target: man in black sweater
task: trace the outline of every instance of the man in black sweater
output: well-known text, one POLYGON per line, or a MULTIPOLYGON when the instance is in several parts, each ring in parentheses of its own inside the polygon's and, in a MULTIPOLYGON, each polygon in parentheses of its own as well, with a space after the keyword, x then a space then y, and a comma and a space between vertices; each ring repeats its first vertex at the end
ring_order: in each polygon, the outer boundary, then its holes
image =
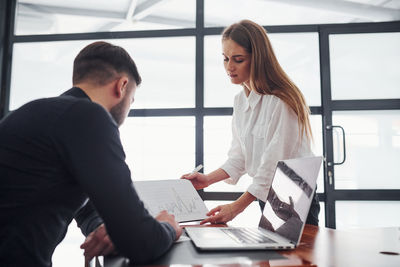
POLYGON ((134 98, 136 88, 142 81, 134 62, 123 48, 104 42, 95 42, 84 48, 75 59, 73 73, 73 88, 58 97, 35 100, 10 113, 0 123, 0 266, 51 266, 51 258, 55 248, 64 239, 69 223, 75 218, 83 233, 89 235, 82 247, 88 260, 97 255, 107 254, 115 249, 121 254, 129 258, 135 263, 143 263, 153 260, 167 251, 175 239, 181 235, 182 231, 172 215, 162 211, 155 219, 148 213, 138 196, 133 186, 129 169, 125 162, 125 156, 120 140, 118 128, 127 116, 134 98))

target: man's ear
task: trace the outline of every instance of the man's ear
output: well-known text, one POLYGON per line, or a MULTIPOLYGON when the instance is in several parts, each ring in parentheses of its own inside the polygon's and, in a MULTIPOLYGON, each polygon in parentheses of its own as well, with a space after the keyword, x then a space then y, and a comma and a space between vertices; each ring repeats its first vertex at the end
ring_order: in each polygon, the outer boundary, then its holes
POLYGON ((122 98, 124 97, 126 93, 127 87, 129 80, 127 76, 123 76, 116 81, 114 91, 117 98, 122 98))

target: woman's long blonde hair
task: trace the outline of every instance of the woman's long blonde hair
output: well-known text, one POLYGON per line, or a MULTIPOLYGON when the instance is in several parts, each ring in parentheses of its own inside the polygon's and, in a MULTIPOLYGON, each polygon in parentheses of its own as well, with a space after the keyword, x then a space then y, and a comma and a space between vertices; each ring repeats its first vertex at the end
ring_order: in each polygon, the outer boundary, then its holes
POLYGON ((257 24, 249 20, 243 20, 234 24, 225 29, 222 34, 222 40, 232 40, 244 48, 251 55, 250 76, 249 84, 251 89, 262 95, 274 95, 278 97, 282 100, 294 111, 298 118, 299 128, 302 137, 304 132, 308 138, 312 140, 312 134, 309 117, 310 110, 306 103, 304 96, 295 84, 291 81, 278 62, 264 28, 257 24))

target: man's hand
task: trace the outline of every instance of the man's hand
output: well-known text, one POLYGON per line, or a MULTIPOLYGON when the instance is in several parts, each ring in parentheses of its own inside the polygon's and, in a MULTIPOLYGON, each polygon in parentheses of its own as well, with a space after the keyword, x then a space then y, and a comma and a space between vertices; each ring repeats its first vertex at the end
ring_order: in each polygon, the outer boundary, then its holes
POLYGON ((104 224, 101 224, 98 228, 88 235, 86 239, 82 245, 79 248, 84 249, 84 253, 85 259, 88 263, 93 257, 103 255, 107 255, 114 251, 114 246, 108 235, 104 224))
POLYGON ((201 173, 197 172, 193 173, 191 173, 183 175, 181 178, 182 179, 186 179, 191 181, 196 190, 199 190, 209 186, 209 180, 207 176, 201 173))
POLYGON ((179 225, 177 221, 176 223, 175 216, 171 214, 169 214, 166 210, 162 211, 154 218, 158 221, 161 222, 166 222, 170 224, 174 229, 176 233, 176 237, 175 240, 176 240, 180 237, 182 233, 182 229, 179 225))

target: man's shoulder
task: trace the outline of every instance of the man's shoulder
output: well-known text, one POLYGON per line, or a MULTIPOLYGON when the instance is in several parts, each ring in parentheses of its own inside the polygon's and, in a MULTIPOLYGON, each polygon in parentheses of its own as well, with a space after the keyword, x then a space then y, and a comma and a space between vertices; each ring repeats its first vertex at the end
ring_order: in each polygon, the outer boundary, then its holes
POLYGON ((81 98, 68 95, 61 95, 61 96, 46 98, 38 99, 30 102, 21 107, 21 109, 34 109, 38 111, 42 110, 46 111, 50 111, 56 114, 61 115, 65 115, 65 113, 76 113, 81 115, 85 115, 80 113, 82 112, 91 114, 98 113, 102 114, 107 113, 103 107, 98 104, 93 102, 86 98, 81 98))
POLYGON ((103 114, 108 112, 102 107, 102 106, 90 100, 85 98, 81 98, 67 95, 62 95, 60 96, 55 98, 55 101, 60 103, 61 104, 65 105, 65 107, 67 111, 71 111, 79 113, 80 112, 101 113, 103 114))
POLYGON ((35 109, 39 111, 42 109, 46 110, 48 109, 61 110, 69 108, 72 105, 79 103, 83 105, 92 103, 87 99, 79 98, 67 95, 60 95, 62 96, 51 97, 41 98, 34 100, 31 101, 23 105, 15 111, 22 110, 28 110, 35 109))
POLYGON ((88 126, 99 129, 103 129, 104 127, 119 128, 111 116, 109 112, 102 106, 86 98, 79 98, 71 96, 66 95, 62 95, 54 100, 61 103, 66 106, 63 109, 62 113, 59 114, 59 120, 58 124, 63 124, 69 122, 76 126, 79 125, 83 126, 88 126))
POLYGON ((105 125, 114 125, 115 123, 110 114, 105 108, 98 104, 88 99, 75 97, 66 95, 62 95, 54 100, 57 104, 64 105, 62 112, 59 114, 60 118, 60 122, 67 121, 71 121, 75 124, 81 124, 85 125, 87 123, 93 125, 93 126, 97 124, 101 127, 105 125))
POLYGON ((104 122, 110 121, 111 117, 107 111, 100 105, 87 98, 76 97, 68 95, 61 95, 61 96, 37 99, 30 102, 13 111, 7 116, 6 120, 10 122, 13 121, 25 122, 29 124, 33 123, 44 124, 49 126, 61 123, 68 123, 69 120, 72 123, 78 123, 81 121, 100 120, 104 122))

